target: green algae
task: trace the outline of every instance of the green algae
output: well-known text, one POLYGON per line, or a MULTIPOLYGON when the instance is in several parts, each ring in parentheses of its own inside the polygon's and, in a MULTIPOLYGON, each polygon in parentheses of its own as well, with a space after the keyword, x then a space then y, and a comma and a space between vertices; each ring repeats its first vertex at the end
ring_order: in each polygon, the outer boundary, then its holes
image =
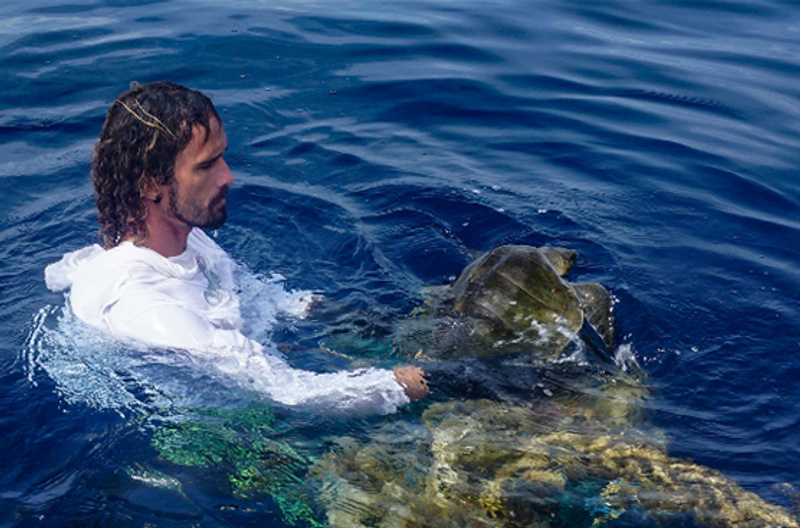
POLYGON ((224 474, 234 498, 248 500, 270 496, 280 509, 286 524, 320 526, 315 513, 303 489, 304 475, 312 460, 280 437, 274 426, 275 416, 268 405, 251 405, 246 407, 225 409, 203 408, 159 424, 152 435, 151 442, 161 458, 178 466, 209 469, 224 474))

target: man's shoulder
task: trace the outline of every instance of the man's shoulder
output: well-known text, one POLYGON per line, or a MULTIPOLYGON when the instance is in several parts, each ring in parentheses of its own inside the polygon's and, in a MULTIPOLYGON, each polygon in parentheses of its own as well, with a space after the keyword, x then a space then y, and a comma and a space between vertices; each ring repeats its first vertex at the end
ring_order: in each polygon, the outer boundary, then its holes
POLYGON ((89 280, 99 279, 103 276, 127 273, 129 268, 144 265, 145 259, 138 251, 131 251, 132 244, 124 244, 107 250, 96 244, 73 251, 64 254, 60 260, 47 266, 44 273, 47 287, 54 292, 68 289, 74 286, 75 280, 86 276, 89 280))
POLYGON ((123 275, 138 269, 157 269, 159 262, 164 258, 155 252, 146 248, 137 246, 129 242, 125 242, 115 247, 98 253, 85 263, 84 267, 87 274, 98 273, 108 273, 114 275, 123 275))
POLYGON ((113 297, 119 293, 119 289, 128 283, 141 282, 141 279, 151 279, 160 275, 167 275, 164 269, 163 257, 148 249, 135 246, 131 243, 125 242, 113 248, 91 252, 83 259, 78 260, 71 265, 64 274, 68 276, 65 285, 71 289, 73 299, 84 297, 97 298, 113 297))
POLYGON ((141 271, 153 267, 147 263, 149 256, 147 252, 128 243, 123 243, 113 249, 104 249, 96 245, 68 253, 59 261, 47 267, 45 271, 46 284, 52 291, 70 290, 70 304, 76 316, 94 326, 104 328, 103 317, 109 307, 119 299, 127 284, 132 283, 132 278, 144 275, 141 271))
POLYGON ((49 290, 56 291, 60 291, 65 290, 71 287, 74 275, 77 271, 104 251, 101 246, 95 244, 64 254, 60 260, 46 266, 44 273, 45 283, 49 290))

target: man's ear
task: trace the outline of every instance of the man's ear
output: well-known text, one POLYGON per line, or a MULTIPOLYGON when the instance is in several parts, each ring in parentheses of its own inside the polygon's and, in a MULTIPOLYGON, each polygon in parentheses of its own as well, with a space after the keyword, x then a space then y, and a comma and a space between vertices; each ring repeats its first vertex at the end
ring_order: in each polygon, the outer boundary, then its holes
POLYGON ((153 191, 145 193, 144 198, 146 200, 154 203, 157 204, 161 202, 163 198, 162 194, 156 191, 153 191))
POLYGON ((144 190, 141 194, 144 199, 151 202, 157 204, 161 202, 163 198, 165 190, 164 187, 153 182, 152 182, 146 186, 144 190))

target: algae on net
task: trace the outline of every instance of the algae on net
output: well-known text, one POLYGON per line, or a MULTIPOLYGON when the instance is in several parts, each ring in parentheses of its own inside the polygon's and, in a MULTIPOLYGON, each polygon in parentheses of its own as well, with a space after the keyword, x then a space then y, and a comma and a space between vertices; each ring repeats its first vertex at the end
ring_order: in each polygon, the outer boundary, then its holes
POLYGON ((423 421, 403 443, 392 439, 392 425, 388 425, 363 444, 351 438, 341 438, 335 448, 317 461, 309 474, 317 480, 329 524, 335 528, 452 526, 507 527, 586 527, 635 522, 640 525, 681 526, 688 518, 698 525, 723 528, 742 527, 800 527, 789 513, 746 490, 718 471, 668 455, 658 432, 628 427, 612 427, 577 408, 551 401, 528 407, 494 401, 474 400, 432 404, 423 414, 423 421))

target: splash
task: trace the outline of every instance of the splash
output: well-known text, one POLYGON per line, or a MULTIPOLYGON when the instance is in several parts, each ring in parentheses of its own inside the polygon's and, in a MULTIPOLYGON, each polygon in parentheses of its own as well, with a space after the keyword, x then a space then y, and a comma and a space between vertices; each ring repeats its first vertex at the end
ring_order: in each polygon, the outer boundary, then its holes
POLYGON ((313 303, 322 297, 322 293, 305 290, 290 290, 285 288, 285 279, 281 274, 273 273, 268 277, 260 274, 254 274, 241 267, 236 274, 236 281, 240 288, 239 294, 244 325, 243 331, 245 335, 258 341, 269 341, 275 328, 281 323, 281 314, 285 314, 293 318, 302 319, 306 317, 313 303))
POLYGON ((78 321, 67 308, 49 305, 40 309, 34 317, 33 324, 22 352, 25 362, 27 378, 33 386, 38 385, 39 374, 43 373, 55 383, 55 389, 61 400, 70 405, 83 405, 102 410, 113 410, 124 416, 130 412, 138 412, 146 405, 168 406, 172 399, 167 393, 148 381, 141 368, 146 362, 144 351, 134 351, 118 342, 78 321))

